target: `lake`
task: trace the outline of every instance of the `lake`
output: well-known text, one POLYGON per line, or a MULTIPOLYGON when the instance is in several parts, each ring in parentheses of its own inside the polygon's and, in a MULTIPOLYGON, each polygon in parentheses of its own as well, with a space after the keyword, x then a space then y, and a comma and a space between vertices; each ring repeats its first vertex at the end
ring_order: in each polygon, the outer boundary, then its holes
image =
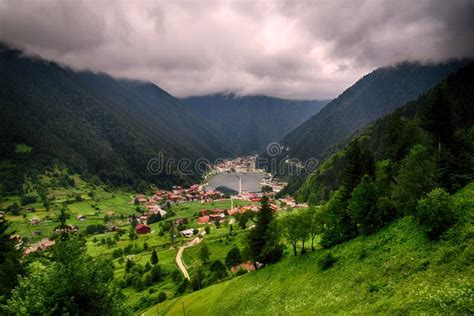
POLYGON ((213 176, 208 179, 208 185, 204 187, 207 190, 217 190, 225 194, 237 194, 239 189, 239 175, 242 179, 242 190, 249 192, 261 192, 261 186, 260 182, 266 176, 261 173, 250 172, 244 173, 238 173, 224 172, 213 176))

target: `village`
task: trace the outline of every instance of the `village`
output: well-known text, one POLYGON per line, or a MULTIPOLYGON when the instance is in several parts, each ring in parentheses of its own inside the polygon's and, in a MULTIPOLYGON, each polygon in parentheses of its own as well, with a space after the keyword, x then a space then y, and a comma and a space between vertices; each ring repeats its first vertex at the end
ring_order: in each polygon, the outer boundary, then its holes
MULTIPOLYGON (((188 188, 184 188, 179 186, 174 187, 172 191, 158 190, 153 196, 137 195, 134 199, 134 204, 146 206, 147 211, 137 218, 138 222, 136 229, 137 234, 149 233, 151 230, 146 224, 151 216, 159 215, 161 219, 167 217, 167 212, 164 208, 180 204, 198 201, 204 206, 200 211, 200 215, 197 219, 197 224, 201 225, 230 222, 231 223, 235 222, 235 218, 232 218, 237 214, 243 214, 247 212, 257 212, 259 208, 259 204, 261 197, 265 194, 272 197, 270 205, 274 212, 289 208, 305 208, 308 204, 297 204, 292 197, 274 199, 275 192, 265 193, 253 193, 243 192, 237 196, 232 196, 228 199, 224 198, 224 194, 218 191, 206 191, 202 185, 194 184, 188 188), (229 201, 229 208, 216 208, 210 209, 205 207, 205 204, 214 201, 229 201), (247 205, 234 206, 234 201, 240 201, 250 203, 247 205)), ((192 237, 194 229, 188 229, 178 232, 185 237, 192 237)), ((179 217, 174 220, 175 225, 183 224, 185 219, 179 217)))
MULTIPOLYGON (((30 207, 24 210, 32 215, 28 217, 28 229, 35 242, 24 243, 24 236, 28 240, 28 236, 17 234, 12 237, 18 239, 20 245, 29 244, 24 250, 25 255, 45 250, 54 245, 54 241, 51 236, 66 232, 73 233, 80 231, 84 234, 94 233, 117 232, 132 224, 137 235, 150 234, 153 230, 151 224, 171 218, 173 226, 177 228, 185 228, 176 232, 180 237, 190 238, 198 234, 202 235, 204 231, 203 227, 207 225, 231 224, 236 223, 236 217, 247 212, 257 212, 259 208, 259 203, 263 194, 270 196, 271 200, 270 206, 275 213, 288 208, 302 208, 308 206, 304 204, 297 204, 292 197, 274 199, 275 195, 284 184, 272 179, 268 175, 261 181, 262 187, 266 186, 272 189, 265 192, 247 192, 243 190, 234 196, 226 196, 218 190, 206 190, 205 184, 194 184, 188 187, 175 186, 170 190, 157 190, 151 195, 138 194, 130 198, 127 204, 136 210, 125 218, 115 210, 109 209, 104 212, 104 225, 96 224, 95 218, 102 213, 97 210, 92 214, 85 211, 73 214, 72 222, 63 226, 56 225, 50 234, 38 228, 44 224, 53 220, 49 214, 41 218, 34 212, 30 212, 30 207), (198 212, 192 219, 172 210, 179 206, 191 205, 201 205, 198 212), (215 203, 219 203, 219 207, 208 207, 215 203), (96 225, 97 231, 93 229, 96 225), (41 240, 37 239, 44 236, 41 240)), ((254 168, 256 156, 251 156, 225 160, 214 166, 213 172, 265 172, 254 168)), ((5 211, 0 211, 1 218, 5 215, 5 211)))

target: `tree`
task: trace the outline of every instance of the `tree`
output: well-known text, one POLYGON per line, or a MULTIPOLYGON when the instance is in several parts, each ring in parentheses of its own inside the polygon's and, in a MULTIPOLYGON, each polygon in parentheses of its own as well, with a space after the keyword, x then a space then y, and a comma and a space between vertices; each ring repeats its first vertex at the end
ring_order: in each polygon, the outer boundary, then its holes
POLYGON ((250 231, 247 237, 247 250, 253 261, 255 267, 257 268, 256 262, 258 261, 265 264, 275 262, 282 258, 283 248, 279 241, 279 235, 278 228, 274 219, 273 212, 269 205, 268 197, 265 196, 262 198, 260 211, 257 214, 255 227, 250 231))
POLYGON ((199 268, 193 276, 191 280, 191 286, 195 291, 199 290, 204 287, 204 280, 206 276, 206 275, 203 269, 201 268, 199 268))
POLYGON ((159 212, 156 214, 152 214, 148 217, 147 221, 147 225, 149 225, 153 223, 161 221, 162 218, 160 213, 159 212))
POLYGON ((328 247, 348 240, 356 235, 357 229, 347 211, 347 203, 343 198, 342 190, 337 190, 332 195, 327 204, 323 208, 326 227, 321 239, 321 245, 324 247, 328 247))
POLYGON ((394 190, 394 196, 398 210, 405 214, 413 214, 417 205, 419 199, 436 187, 436 180, 437 176, 435 159, 431 154, 429 150, 422 145, 415 145, 410 151, 406 158, 402 162, 398 176, 396 178, 396 186, 394 190))
POLYGON ((132 227, 134 226, 130 227, 129 235, 129 239, 132 240, 138 239, 138 235, 137 235, 134 227, 132 227))
POLYGON ((375 185, 370 177, 366 175, 362 179, 360 183, 356 186, 351 195, 351 198, 348 205, 348 211, 359 232, 364 235, 368 235, 374 232, 383 226, 383 216, 381 216, 377 207, 377 194, 375 185))
POLYGON ((203 263, 207 263, 209 260, 210 252, 208 246, 206 244, 202 244, 202 246, 200 248, 199 257, 202 262, 203 263))
POLYGON ((129 272, 134 265, 134 262, 129 258, 127 258, 125 270, 127 272, 129 272))
POLYGON ((215 260, 217 261, 213 261, 210 267, 210 270, 212 274, 212 278, 216 281, 224 278, 227 276, 227 272, 225 267, 223 263, 219 260, 215 260))
POLYGON ((152 265, 154 265, 158 264, 159 261, 156 250, 153 250, 151 256, 150 261, 152 265))
POLYGON ((17 249, 15 240, 9 239, 13 233, 7 233, 9 226, 9 222, 4 219, 0 219, 0 301, 6 301, 10 296, 12 291, 18 283, 18 276, 24 274, 24 266, 21 259, 22 257, 21 248, 17 249))
POLYGON ((128 314, 123 304, 123 298, 120 292, 112 286, 113 266, 105 260, 91 258, 86 254, 85 241, 75 236, 71 236, 66 240, 58 239, 52 250, 51 263, 41 270, 33 269, 27 276, 20 279, 18 287, 14 290, 11 298, 8 302, 7 311, 12 314, 59 315, 67 314, 72 315, 117 315, 128 314))
POLYGON ((375 171, 375 166, 373 154, 369 149, 363 149, 360 147, 359 140, 355 138, 349 145, 346 151, 346 164, 341 173, 340 180, 343 187, 341 191, 343 199, 348 199, 351 193, 360 181, 362 177, 366 174, 372 177, 375 171))
POLYGON ((316 236, 322 234, 324 229, 324 222, 323 213, 321 207, 316 208, 314 207, 310 207, 303 211, 303 221, 307 223, 307 231, 309 235, 311 242, 311 250, 313 251, 315 250, 314 245, 314 240, 316 236))
POLYGON ((297 244, 304 234, 302 227, 301 223, 302 225, 301 219, 302 217, 300 213, 294 211, 287 215, 284 219, 284 230, 286 238, 289 241, 293 248, 294 255, 297 256, 297 244))
POLYGON ((151 268, 150 273, 152 282, 156 282, 160 281, 162 274, 162 273, 161 269, 159 265, 155 265, 151 268))
POLYGON ((228 268, 230 268, 236 265, 241 263, 242 261, 241 253, 238 247, 236 246, 234 246, 227 254, 225 259, 225 263, 228 268))
POLYGON ((186 279, 185 277, 179 285, 177 290, 177 294, 182 294, 186 291, 189 286, 189 282, 187 278, 186 279))
POLYGON ((430 239, 438 239, 444 231, 445 231, 456 222, 456 218, 449 194, 441 188, 436 188, 428 194, 426 198, 420 199, 417 206, 415 216, 418 222, 426 233, 427 233, 430 239))

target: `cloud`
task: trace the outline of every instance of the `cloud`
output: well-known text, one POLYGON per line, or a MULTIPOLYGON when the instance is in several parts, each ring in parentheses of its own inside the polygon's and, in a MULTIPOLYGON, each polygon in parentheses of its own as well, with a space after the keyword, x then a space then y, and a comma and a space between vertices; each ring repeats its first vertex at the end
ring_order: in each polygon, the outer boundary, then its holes
POLYGON ((327 98, 336 96, 366 73, 378 67, 406 60, 439 61, 449 58, 473 56, 474 49, 473 32, 473 1, 466 0, 400 1, 221 1, 214 0, 202 1, 132 1, 92 0, 56 2, 52 1, 0 0, 0 40, 47 58, 79 68, 106 72, 116 76, 152 81, 176 96, 199 95, 223 91, 236 91, 242 94, 266 94, 290 98, 327 98))

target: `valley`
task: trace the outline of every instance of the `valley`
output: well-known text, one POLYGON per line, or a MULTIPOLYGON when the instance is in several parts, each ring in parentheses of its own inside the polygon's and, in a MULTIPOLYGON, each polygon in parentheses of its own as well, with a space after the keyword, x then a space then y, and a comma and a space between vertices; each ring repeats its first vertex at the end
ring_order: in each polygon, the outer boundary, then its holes
POLYGON ((474 315, 474 59, 472 3, 464 0, 387 3, 378 1, 193 1, 10 1, 0 0, 0 315, 84 315, 89 316, 173 315, 474 315))

